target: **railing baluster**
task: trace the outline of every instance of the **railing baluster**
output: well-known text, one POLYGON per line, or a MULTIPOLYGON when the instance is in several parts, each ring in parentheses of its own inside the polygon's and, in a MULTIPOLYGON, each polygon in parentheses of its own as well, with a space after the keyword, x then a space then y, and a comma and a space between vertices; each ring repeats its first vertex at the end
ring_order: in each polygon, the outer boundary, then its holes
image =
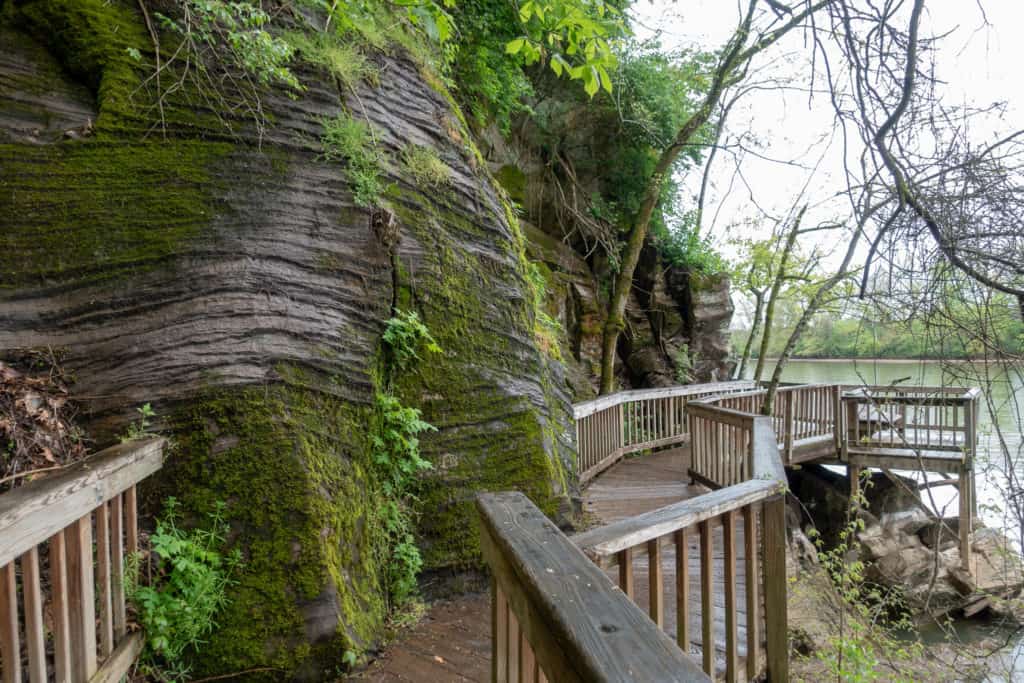
POLYGON ((508 683, 507 674, 507 666, 508 652, 507 643, 509 606, 496 578, 492 577, 491 582, 491 593, 492 597, 491 606, 492 659, 491 666, 492 675, 490 680, 501 683, 508 683))
POLYGON ((126 635, 126 618, 124 576, 123 502, 123 497, 119 493, 110 501, 111 511, 112 562, 111 571, 113 594, 113 626, 115 642, 119 641, 126 635))
POLYGON ((514 611, 510 609, 508 613, 508 680, 511 683, 519 683, 520 679, 520 647, 521 637, 519 623, 514 611))
POLYGON ((54 652, 54 667, 56 683, 71 683, 70 620, 67 601, 68 595, 68 582, 66 554, 65 529, 53 535, 50 539, 48 556, 51 591, 51 611, 54 624, 53 630, 54 652))
POLYGON ((757 513, 755 505, 749 505, 743 508, 744 530, 744 548, 746 607, 747 651, 746 667, 748 679, 754 679, 759 675, 760 630, 761 611, 759 597, 758 546, 757 513))
POLYGON ((537 663, 531 646, 525 635, 524 631, 520 628, 519 635, 519 642, 518 649, 520 657, 519 662, 519 680, 523 683, 535 683, 537 679, 537 663))
POLYGON ((97 669, 95 604, 91 513, 68 526, 65 536, 67 543, 68 603, 70 627, 72 678, 76 683, 88 681, 97 669))
POLYGON ((683 651, 689 653, 690 637, 689 621, 690 617, 689 597, 690 581, 688 536, 686 528, 674 532, 674 537, 676 557, 676 607, 677 629, 677 643, 683 651))
POLYGON ((136 486, 134 484, 125 491, 125 509, 127 536, 126 538, 127 552, 132 553, 137 552, 139 548, 138 541, 138 518, 137 503, 136 486))
POLYGON ((738 683, 738 642, 736 586, 736 564, 735 511, 731 510, 722 515, 723 534, 724 560, 723 576, 725 599, 726 678, 729 683, 738 683))
POLYGON ((713 593, 714 589, 713 568, 713 542, 711 525, 709 519, 699 523, 700 541, 702 624, 702 646, 704 671, 711 677, 715 676, 714 617, 714 608, 713 593))
POLYGON ((29 670, 29 680, 34 683, 47 681, 47 672, 45 642, 45 634, 43 620, 42 588, 38 548, 34 547, 21 556, 22 580, 25 620, 25 631, 29 670))
POLYGON ((97 580, 98 588, 100 657, 105 658, 112 653, 114 645, 112 605, 113 605, 111 585, 110 556, 111 545, 110 540, 109 509, 107 504, 103 503, 96 510, 96 532, 97 580))
POLYGON ((0 568, 0 655, 4 663, 2 671, 3 683, 21 683, 20 646, 16 580, 15 565, 13 561, 0 568))
POLYGON ((661 545, 659 539, 653 539, 647 543, 649 567, 649 610, 651 619, 661 628, 664 622, 663 595, 663 578, 661 545))
POLYGON ((631 599, 634 598, 633 554, 631 547, 621 551, 617 554, 618 564, 619 586, 625 595, 631 599))
POLYGON ((770 681, 788 681, 788 632, 786 562, 785 497, 781 495, 765 502, 762 509, 762 523, 763 533, 762 544, 763 562, 762 571, 765 599, 768 674, 770 681))

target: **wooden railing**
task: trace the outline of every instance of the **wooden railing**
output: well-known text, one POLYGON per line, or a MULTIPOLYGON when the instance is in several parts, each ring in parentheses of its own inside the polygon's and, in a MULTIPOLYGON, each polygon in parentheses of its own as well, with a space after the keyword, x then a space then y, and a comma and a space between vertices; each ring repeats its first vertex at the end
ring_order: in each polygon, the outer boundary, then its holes
POLYGON ((511 683, 548 681, 561 683, 615 681, 665 681, 692 682, 711 681, 683 651, 622 592, 520 492, 481 494, 477 500, 481 523, 481 547, 492 574, 492 680, 511 683))
POLYGON ((690 446, 690 475, 696 481, 712 488, 731 486, 751 479, 754 469, 755 424, 759 421, 767 424, 770 431, 770 418, 760 418, 754 414, 731 408, 724 407, 720 404, 731 405, 748 400, 746 396, 737 400, 732 397, 727 397, 717 404, 692 401, 688 407, 689 430, 691 435, 690 446))
MULTIPOLYGON (((828 447, 834 446, 838 453, 838 433, 835 417, 841 385, 808 384, 804 385, 784 385, 777 389, 771 416, 773 428, 778 438, 783 459, 786 464, 793 464, 795 454, 803 447, 826 441, 828 447)), ((701 400, 721 407, 752 414, 761 414, 767 394, 765 389, 754 389, 701 400)))
POLYGON ((574 406, 578 454, 577 471, 582 485, 626 455, 632 453, 683 442, 689 437, 685 406, 692 400, 751 389, 755 384, 747 381, 738 381, 657 389, 618 392, 574 406))
MULTIPOLYGON (((692 439, 694 451, 709 456, 691 469, 718 486, 713 492, 566 539, 522 494, 486 494, 479 497, 483 554, 493 573, 493 681, 586 680, 713 680, 717 675, 716 604, 723 604, 726 680, 755 679, 767 670, 772 680, 787 680, 788 661, 785 548, 785 476, 770 418, 736 411, 696 399, 720 394, 722 385, 713 388, 642 399, 662 401, 669 408, 618 412, 627 401, 590 402, 581 418, 599 416, 592 424, 601 425, 605 411, 637 416, 650 430, 637 444, 659 443, 669 432, 692 439), (665 601, 663 563, 675 553, 675 640, 661 629, 673 613, 665 601), (691 603, 691 582, 699 576, 701 669, 689 656, 696 634, 690 630, 697 611, 691 603), (638 594, 634 564, 646 552, 648 613, 630 601, 638 594), (618 589, 601 569, 618 565, 618 589), (685 399, 686 412, 682 417, 671 412, 678 399, 685 399), (715 559, 715 546, 720 543, 722 560, 715 559), (690 558, 697 560, 698 572, 691 572, 690 558), (724 459, 715 463, 711 449, 724 459)), ((613 453, 624 441, 611 439, 613 453)))
POLYGON ((851 388, 841 394, 841 420, 839 424, 841 457, 850 467, 851 481, 856 485, 861 467, 877 467, 883 469, 910 469, 947 474, 956 472, 958 479, 946 483, 957 486, 959 493, 959 534, 961 563, 969 572, 971 564, 971 534, 977 505, 973 467, 977 452, 977 431, 980 390, 976 388, 870 386, 851 388))
POLYGON ((140 632, 128 634, 124 590, 124 557, 138 548, 136 485, 162 466, 164 439, 155 438, 115 446, 55 474, 23 486, 0 496, 0 679, 5 683, 21 683, 26 672, 29 681, 44 683, 51 674, 58 683, 94 683, 119 681, 132 665, 143 645, 140 632), (45 628, 43 614, 51 615, 45 628), (19 610, 18 592, 23 600, 19 610))
POLYGON ((749 469, 745 479, 727 484, 724 488, 575 536, 572 540, 600 566, 618 566, 619 588, 629 597, 636 595, 634 561, 646 552, 650 619, 662 626, 670 606, 665 605, 662 564, 666 547, 674 554, 676 643, 688 653, 695 634, 691 632, 692 621, 690 556, 696 551, 699 566, 700 628, 703 669, 710 677, 716 674, 715 622, 716 604, 724 604, 725 666, 726 680, 754 679, 764 671, 761 662, 762 636, 766 636, 767 668, 770 680, 787 680, 788 662, 785 549, 785 472, 779 459, 776 440, 769 417, 741 414, 730 409, 690 403, 692 444, 733 444, 719 436, 729 429, 746 430, 749 469), (741 668, 739 626, 741 613, 744 617, 746 660, 741 668), (715 562, 715 530, 721 527, 722 562, 715 562), (742 551, 738 544, 737 519, 742 519, 742 551), (741 553, 743 570, 741 580, 736 570, 741 553), (738 588, 743 588, 743 605, 738 604, 738 588), (699 544, 691 548, 690 539, 696 534, 699 544))

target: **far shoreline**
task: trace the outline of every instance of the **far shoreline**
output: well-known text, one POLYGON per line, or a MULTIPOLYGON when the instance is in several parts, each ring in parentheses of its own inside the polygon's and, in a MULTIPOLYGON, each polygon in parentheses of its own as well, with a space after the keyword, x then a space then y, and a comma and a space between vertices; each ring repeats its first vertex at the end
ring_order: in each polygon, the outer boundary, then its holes
MULTIPOLYGON (((839 363, 861 362, 880 363, 942 363, 997 362, 993 360, 987 361, 983 358, 955 358, 943 359, 931 358, 927 359, 915 358, 886 358, 852 357, 843 358, 833 357, 791 357, 786 362, 805 361, 839 363)), ((765 362, 777 363, 780 359, 777 357, 768 357, 765 362)))

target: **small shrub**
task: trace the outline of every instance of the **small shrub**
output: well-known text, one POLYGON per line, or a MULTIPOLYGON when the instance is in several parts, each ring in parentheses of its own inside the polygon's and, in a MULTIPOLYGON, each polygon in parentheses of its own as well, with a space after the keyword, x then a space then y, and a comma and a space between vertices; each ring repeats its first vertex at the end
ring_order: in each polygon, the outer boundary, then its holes
POLYGON ((329 161, 344 161, 347 165, 346 177, 352 185, 355 202, 361 206, 373 206, 385 189, 381 176, 382 158, 376 147, 372 129, 368 123, 355 119, 345 113, 333 118, 322 120, 324 130, 321 140, 323 147, 323 158, 329 161))
POLYGON ((151 586, 141 585, 141 556, 138 552, 128 558, 125 576, 126 595, 135 607, 146 637, 142 663, 149 673, 163 680, 186 680, 190 669, 187 659, 188 650, 201 646, 204 637, 215 628, 215 615, 227 602, 226 590, 232 584, 232 576, 242 563, 237 549, 226 556, 223 552, 228 527, 223 517, 225 505, 218 501, 205 526, 188 531, 179 527, 180 518, 176 498, 166 499, 164 513, 157 521, 156 530, 150 537, 152 572, 151 586))
POLYGON ((401 158, 405 167, 418 185, 425 188, 435 188, 449 184, 451 177, 451 171, 432 148, 428 147, 410 144, 403 149, 401 158))
POLYGON ((163 27, 182 36, 198 56, 205 47, 208 56, 226 55, 233 65, 252 75, 263 85, 283 84, 301 90, 299 82, 287 66, 295 49, 282 39, 274 37, 264 29, 271 17, 258 6, 243 2, 227 2, 223 0, 187 0, 183 3, 184 15, 181 19, 173 19, 158 13, 157 17, 163 27))
POLYGON ((121 438, 122 443, 130 441, 143 439, 154 435, 149 431, 151 425, 150 421, 156 414, 150 403, 146 403, 135 411, 139 414, 139 419, 129 425, 126 432, 121 438))

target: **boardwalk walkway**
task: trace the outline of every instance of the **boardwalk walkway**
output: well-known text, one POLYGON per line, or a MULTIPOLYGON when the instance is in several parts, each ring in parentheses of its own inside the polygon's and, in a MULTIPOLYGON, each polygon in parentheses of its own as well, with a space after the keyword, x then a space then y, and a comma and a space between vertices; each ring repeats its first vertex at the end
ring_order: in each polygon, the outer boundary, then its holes
MULTIPOLYGON (((474 594, 434 604, 423 621, 385 649, 381 657, 356 679, 391 683, 401 681, 430 681, 445 682, 488 681, 490 672, 490 611, 488 594, 474 594)), ((688 485, 686 472, 688 449, 678 448, 656 454, 623 460, 592 482, 584 492, 583 508, 593 526, 598 526, 653 510, 707 492, 702 487, 688 485)), ((696 546, 697 538, 691 538, 691 600, 696 609, 692 617, 691 633, 695 633, 692 652, 700 653, 700 598, 696 546)), ((675 559, 673 549, 666 547, 663 554, 666 604, 675 604, 675 559)), ((636 603, 646 608, 648 602, 646 575, 648 571, 646 557, 638 557, 635 564, 638 591, 636 603)), ((716 642, 720 667, 724 667, 724 605, 716 603, 716 642)), ((715 533, 716 583, 721 583, 721 528, 715 533)), ((675 610, 668 610, 664 629, 673 636, 676 631, 675 610)), ((743 592, 743 564, 740 560, 738 571, 740 591, 737 597, 740 605, 746 604, 743 592)), ((737 526, 738 557, 742 557, 743 539, 742 525, 737 526)), ((745 642, 745 613, 739 617, 740 642, 745 642)), ((720 585, 714 594, 722 596, 720 585)), ((741 647, 740 656, 747 654, 741 647)))

